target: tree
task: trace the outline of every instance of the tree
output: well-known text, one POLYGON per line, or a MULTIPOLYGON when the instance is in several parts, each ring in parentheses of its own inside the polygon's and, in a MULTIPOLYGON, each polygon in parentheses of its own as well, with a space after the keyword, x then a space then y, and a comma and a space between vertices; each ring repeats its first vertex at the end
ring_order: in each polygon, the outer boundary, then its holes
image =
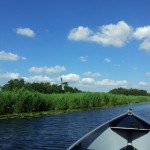
MULTIPOLYGON (((13 79, 15 80, 11 80, 2 87, 2 90, 5 90, 9 91, 7 90, 11 91, 15 89, 19 89, 24 88, 30 91, 35 91, 46 94, 56 93, 60 93, 62 92, 61 85, 54 84, 52 85, 48 82, 44 82, 46 83, 42 82, 41 83, 35 82, 31 83, 23 81, 25 80, 23 79, 13 79)), ((82 92, 76 88, 69 87, 68 85, 65 85, 65 92, 75 93, 78 92, 82 92)))
POLYGON ((13 90, 17 88, 19 89, 25 86, 25 82, 24 79, 16 79, 8 81, 8 83, 3 86, 2 85, 2 90, 13 90))
POLYGON ((109 93, 118 94, 129 95, 142 96, 148 96, 149 95, 146 90, 132 89, 133 88, 129 89, 121 88, 116 89, 118 88, 114 89, 113 89, 109 91, 109 93))

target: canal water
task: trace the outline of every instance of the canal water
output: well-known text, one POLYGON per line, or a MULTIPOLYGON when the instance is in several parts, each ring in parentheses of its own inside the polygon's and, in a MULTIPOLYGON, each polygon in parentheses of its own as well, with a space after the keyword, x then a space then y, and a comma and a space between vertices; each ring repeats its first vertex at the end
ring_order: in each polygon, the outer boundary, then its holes
POLYGON ((62 114, 52 115, 48 115, 36 118, 14 119, 0 120, 0 150, 66 150, 70 145, 81 137, 88 132, 107 121, 123 113, 127 112, 128 108, 132 108, 133 112, 150 122, 150 102, 132 105, 120 106, 117 107, 100 109, 83 111, 79 112, 74 112, 62 114))

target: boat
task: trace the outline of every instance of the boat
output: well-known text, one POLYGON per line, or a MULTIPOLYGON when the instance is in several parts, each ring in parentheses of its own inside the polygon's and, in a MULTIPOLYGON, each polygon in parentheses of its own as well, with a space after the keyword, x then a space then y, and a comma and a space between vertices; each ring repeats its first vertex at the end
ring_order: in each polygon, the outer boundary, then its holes
POLYGON ((68 148, 67 150, 150 150, 150 123, 146 121, 137 115, 132 112, 132 109, 130 109, 125 113, 99 126, 81 138, 68 148))

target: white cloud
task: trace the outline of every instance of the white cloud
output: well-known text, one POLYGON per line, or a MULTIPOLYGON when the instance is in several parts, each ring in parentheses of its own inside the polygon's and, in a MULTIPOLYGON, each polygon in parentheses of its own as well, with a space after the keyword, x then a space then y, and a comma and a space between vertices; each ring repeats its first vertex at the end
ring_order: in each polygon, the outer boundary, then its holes
POLYGON ((48 82, 52 83, 55 81, 47 76, 37 75, 36 76, 25 77, 21 77, 26 81, 29 82, 48 82))
POLYGON ((83 63, 84 62, 88 61, 88 56, 81 56, 80 59, 83 63))
POLYGON ((44 71, 48 68, 46 67, 32 67, 28 70, 31 72, 37 73, 46 72, 44 71))
POLYGON ((107 63, 110 63, 112 61, 108 58, 106 58, 103 60, 107 63))
POLYGON ((150 52, 150 38, 148 38, 144 40, 140 45, 140 49, 142 49, 146 51, 146 52, 150 52))
POLYGON ((116 47, 123 47, 125 44, 129 39, 131 35, 132 31, 132 27, 131 27, 126 23, 124 21, 120 21, 116 24, 114 24, 104 25, 99 28, 100 31, 92 36, 91 39, 91 41, 96 42, 103 45, 107 46, 112 45, 116 47))
POLYGON ((12 73, 14 72, 10 73, 0 73, 0 78, 9 79, 18 79, 20 75, 17 73, 12 73))
POLYGON ((95 73, 93 73, 89 71, 90 72, 85 72, 84 75, 86 76, 97 77, 101 76, 101 74, 97 72, 95 73))
POLYGON ((89 84, 87 85, 91 84, 90 85, 95 83, 95 80, 92 78, 83 78, 81 81, 82 84, 89 84))
POLYGON ((144 87, 149 85, 145 82, 144 81, 140 81, 138 84, 138 86, 141 86, 144 87))
POLYGON ((21 59, 25 60, 26 58, 25 57, 21 57, 16 54, 10 53, 11 52, 0 51, 0 60, 5 60, 16 61, 20 59, 21 59))
MULTIPOLYGON (((63 80, 63 82, 68 82, 69 85, 74 86, 80 88, 85 91, 85 87, 89 87, 88 88, 87 90, 92 91, 94 88, 96 92, 97 91, 101 89, 102 88, 108 88, 106 89, 110 88, 109 89, 120 87, 127 87, 128 85, 128 81, 126 80, 118 80, 104 79, 100 81, 96 80, 93 78, 88 77, 86 78, 82 78, 77 74, 67 74, 69 75, 65 75, 61 76, 63 80)), ((57 83, 60 79, 60 76, 57 80, 57 83)))
POLYGON ((77 28, 72 29, 68 36, 68 39, 71 40, 80 41, 78 40, 84 41, 88 41, 95 42, 102 45, 107 46, 112 45, 116 47, 123 47, 128 40, 130 39, 132 32, 132 27, 127 24, 127 23, 123 21, 119 21, 117 24, 113 24, 105 25, 99 27, 99 31, 94 33, 92 30, 87 27, 80 26, 77 28))
POLYGON ((133 37, 138 40, 143 40, 143 41, 140 45, 140 49, 142 49, 146 51, 146 52, 150 52, 150 26, 143 26, 145 27, 140 27, 136 29, 137 30, 133 33, 133 37))
POLYGON ((68 39, 70 40, 79 41, 87 41, 94 42, 100 44, 104 46, 109 46, 111 45, 120 48, 124 46, 129 40, 141 40, 142 42, 139 47, 141 49, 147 52, 150 52, 150 26, 139 27, 134 30, 133 28, 124 21, 120 21, 115 24, 111 24, 105 25, 100 26, 96 32, 93 31, 88 27, 79 26, 79 27, 72 29, 68 35, 68 39))
POLYGON ((129 83, 125 80, 120 80, 122 81, 118 80, 112 80, 108 79, 104 79, 102 80, 97 82, 97 85, 100 86, 125 86, 129 83))
POLYGON ((81 41, 79 40, 84 41, 88 40, 89 37, 92 32, 88 27, 79 26, 78 28, 75 28, 71 30, 68 36, 68 39, 70 40, 81 41))
POLYGON ((24 36, 30 37, 34 37, 35 35, 35 33, 32 29, 28 28, 17 28, 16 31, 17 34, 24 36))
POLYGON ((67 69, 63 66, 57 66, 49 68, 46 66, 44 67, 32 67, 28 70, 31 72, 38 73, 42 73, 43 71, 43 73, 56 74, 64 71, 67 69))
POLYGON ((139 40, 141 40, 145 38, 150 37, 150 26, 146 26, 142 27, 136 28, 136 30, 133 34, 133 38, 134 37, 139 40))
MULTIPOLYGON (((81 78, 77 80, 76 81, 74 85, 75 86, 79 88, 84 91, 102 91, 102 90, 106 91, 110 90, 114 88, 122 87, 126 88, 128 86, 128 82, 125 80, 116 80, 104 79, 100 81, 93 79, 95 78, 90 78, 91 77, 87 78, 81 78)), ((68 83, 70 84, 69 81, 68 83)))
POLYGON ((150 72, 147 72, 145 75, 146 77, 150 77, 150 72))
POLYGON ((76 74, 70 74, 66 75, 63 75, 61 76, 63 80, 63 81, 72 82, 76 82, 80 81, 80 76, 76 74))

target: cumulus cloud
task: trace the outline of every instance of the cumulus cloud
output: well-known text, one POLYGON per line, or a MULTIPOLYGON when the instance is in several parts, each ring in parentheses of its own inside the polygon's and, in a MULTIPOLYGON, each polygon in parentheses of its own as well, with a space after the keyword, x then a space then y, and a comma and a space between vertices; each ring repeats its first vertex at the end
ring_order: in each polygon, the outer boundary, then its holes
POLYGON ((75 28, 71 30, 68 36, 69 41, 70 40, 81 41, 87 41, 89 37, 92 33, 92 31, 87 27, 80 26, 77 28, 75 28))
POLYGON ((69 34, 68 37, 69 40, 80 41, 88 41, 95 42, 102 45, 107 46, 112 45, 116 47, 123 47, 130 38, 132 33, 132 27, 127 24, 127 23, 123 21, 119 21, 117 24, 113 24, 105 25, 99 27, 99 31, 97 32, 92 31, 92 30, 87 27, 80 26, 77 28, 72 29, 69 34))
POLYGON ((102 80, 97 82, 97 85, 100 86, 125 86, 129 83, 125 80, 112 80, 108 79, 104 79, 102 80))
POLYGON ((81 81, 82 84, 89 84, 87 85, 91 84, 90 85, 95 83, 95 80, 92 78, 83 78, 81 81))
POLYGON ((66 75, 63 75, 61 76, 63 80, 63 81, 72 82, 76 82, 80 81, 80 76, 77 74, 70 74, 66 75))
POLYGON ((129 39, 132 32, 132 27, 131 27, 126 23, 124 21, 120 21, 116 24, 114 24, 104 25, 99 28, 100 31, 92 36, 91 39, 93 41, 106 46, 111 45, 115 46, 116 47, 121 47, 125 45, 125 44, 129 39))
POLYGON ((16 61, 20 59, 21 59, 25 60, 26 58, 25 57, 21 57, 16 54, 11 53, 11 52, 0 51, 0 60, 7 60, 12 61, 16 61))
POLYGON ((106 58, 103 60, 107 63, 110 63, 112 61, 108 58, 106 58))
POLYGON ((64 71, 67 69, 63 66, 57 66, 49 68, 46 66, 44 67, 32 67, 28 70, 31 72, 36 73, 43 73, 56 74, 64 71))
POLYGON ((90 72, 85 72, 84 75, 86 76, 97 77, 101 76, 101 74, 97 72, 95 73, 93 73, 89 71, 90 72))
POLYGON ((35 35, 35 33, 32 29, 28 28, 17 28, 16 31, 17 34, 24 36, 30 37, 34 37, 35 35))
POLYGON ((80 59, 83 63, 84 62, 88 61, 88 56, 81 56, 80 59))
POLYGON ((0 78, 11 79, 18 79, 20 75, 18 73, 14 73, 13 72, 9 73, 0 73, 0 78))
POLYGON ((25 77, 21 77, 26 81, 29 82, 48 82, 52 83, 55 81, 47 76, 37 75, 36 76, 25 77))
MULTIPOLYGON (((128 81, 126 80, 118 80, 104 79, 100 81, 94 79, 94 77, 88 77, 84 78, 83 76, 83 79, 80 75, 76 74, 75 74, 71 73, 73 74, 62 75, 61 77, 57 78, 57 82, 60 82, 60 79, 62 76, 63 82, 68 82, 69 85, 78 87, 80 89, 84 90, 88 90, 92 91, 94 88, 97 92, 98 91, 102 88, 110 89, 114 88, 123 87, 127 87, 128 85, 128 81), (85 88, 89 87, 88 88, 88 89, 85 88)), ((91 72, 85 74, 90 75, 91 75, 91 72)))
POLYGON ((150 37, 150 26, 146 26, 142 27, 136 28, 136 30, 133 34, 133 35, 136 39, 141 40, 145 38, 150 37))
POLYGON ((150 38, 148 38, 144 40, 143 43, 140 44, 140 49, 142 49, 146 51, 146 52, 150 52, 150 38))
POLYGON ((138 84, 138 86, 141 86, 144 87, 149 85, 145 82, 144 81, 140 81, 138 84))
POLYGON ((143 41, 140 45, 140 49, 142 49, 146 51, 146 52, 150 52, 150 26, 146 26, 142 27, 136 28, 135 32, 133 33, 133 37, 138 40, 143 40, 143 41))
POLYGON ((129 25, 124 21, 120 21, 115 24, 113 24, 103 25, 98 28, 98 31, 94 31, 92 30, 88 27, 80 26, 76 28, 74 28, 69 32, 68 37, 69 40, 80 41, 88 41, 97 43, 104 46, 108 46, 112 45, 112 46, 120 48, 122 47, 132 39, 133 40, 139 40, 141 41, 141 45, 140 43, 139 48, 147 52, 150 52, 150 26, 139 27, 134 29, 133 27, 129 25))

